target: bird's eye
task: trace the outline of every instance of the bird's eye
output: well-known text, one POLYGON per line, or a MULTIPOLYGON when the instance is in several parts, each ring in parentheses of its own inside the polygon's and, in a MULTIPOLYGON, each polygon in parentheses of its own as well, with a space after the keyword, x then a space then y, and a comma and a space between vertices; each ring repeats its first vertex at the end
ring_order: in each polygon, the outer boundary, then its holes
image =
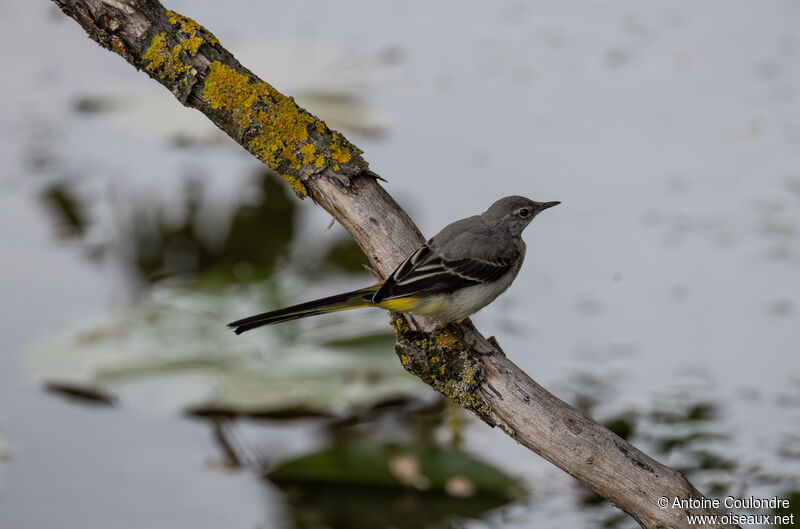
POLYGON ((527 208, 523 208, 519 210, 518 215, 523 218, 527 218, 530 214, 530 210, 527 208))

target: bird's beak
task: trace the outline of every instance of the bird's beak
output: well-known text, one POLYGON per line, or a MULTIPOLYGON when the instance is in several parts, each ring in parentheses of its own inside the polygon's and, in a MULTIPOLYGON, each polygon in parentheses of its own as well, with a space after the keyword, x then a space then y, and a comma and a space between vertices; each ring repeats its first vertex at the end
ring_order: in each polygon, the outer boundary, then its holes
POLYGON ((541 203, 539 207, 539 211, 541 212, 541 211, 552 207, 560 204, 562 202, 558 201, 553 201, 549 202, 541 203))

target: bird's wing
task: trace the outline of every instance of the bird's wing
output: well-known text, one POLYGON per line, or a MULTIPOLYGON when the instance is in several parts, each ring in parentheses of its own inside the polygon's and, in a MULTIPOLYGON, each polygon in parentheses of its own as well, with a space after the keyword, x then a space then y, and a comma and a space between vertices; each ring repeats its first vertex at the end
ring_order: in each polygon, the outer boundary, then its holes
POLYGON ((504 259, 489 260, 470 258, 464 258, 452 260, 445 259, 426 244, 421 247, 405 260, 386 280, 372 298, 373 303, 379 303, 384 300, 409 296, 431 294, 446 294, 471 285, 493 282, 509 272, 514 266, 514 259, 504 259))

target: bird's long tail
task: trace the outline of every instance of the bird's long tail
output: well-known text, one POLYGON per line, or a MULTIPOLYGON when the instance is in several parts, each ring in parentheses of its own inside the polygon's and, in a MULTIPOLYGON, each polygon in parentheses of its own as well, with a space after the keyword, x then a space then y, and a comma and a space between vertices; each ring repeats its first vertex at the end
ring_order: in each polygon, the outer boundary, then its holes
POLYGON ((369 306, 373 305, 371 298, 382 284, 377 284, 369 287, 315 300, 273 311, 252 316, 229 323, 228 327, 232 328, 237 335, 249 330, 259 327, 298 319, 316 315, 369 306))

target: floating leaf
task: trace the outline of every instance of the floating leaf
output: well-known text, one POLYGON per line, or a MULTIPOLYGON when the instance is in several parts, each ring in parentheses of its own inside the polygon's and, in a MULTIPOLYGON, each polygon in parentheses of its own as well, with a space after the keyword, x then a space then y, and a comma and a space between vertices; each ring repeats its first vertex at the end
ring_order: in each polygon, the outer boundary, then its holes
POLYGON ((522 489, 518 482, 499 470, 459 450, 441 448, 435 445, 380 443, 368 440, 338 443, 331 448, 287 462, 265 474, 273 482, 297 482, 351 486, 409 488, 447 493, 454 492, 460 497, 467 488, 466 483, 470 483, 472 495, 492 495, 508 500, 519 498, 522 489))
POLYGON ((406 529, 448 526, 448 521, 454 518, 474 518, 521 497, 523 492, 518 482, 497 469, 461 451, 420 444, 386 444, 365 440, 336 444, 331 448, 290 461, 264 475, 284 491, 297 526, 302 528, 327 527, 334 529, 368 529, 391 528, 406 529))
POLYGON ((385 404, 435 397, 422 382, 404 372, 393 351, 393 336, 381 311, 356 311, 272 327, 236 337, 224 324, 239 315, 266 309, 262 295, 274 288, 250 285, 252 300, 245 308, 244 293, 231 290, 206 294, 194 288, 188 290, 172 289, 137 304, 108 322, 66 332, 29 353, 29 366, 51 390, 73 398, 94 396, 106 402, 115 401, 157 409, 180 409, 201 415, 293 416, 298 415, 347 415, 385 404))

